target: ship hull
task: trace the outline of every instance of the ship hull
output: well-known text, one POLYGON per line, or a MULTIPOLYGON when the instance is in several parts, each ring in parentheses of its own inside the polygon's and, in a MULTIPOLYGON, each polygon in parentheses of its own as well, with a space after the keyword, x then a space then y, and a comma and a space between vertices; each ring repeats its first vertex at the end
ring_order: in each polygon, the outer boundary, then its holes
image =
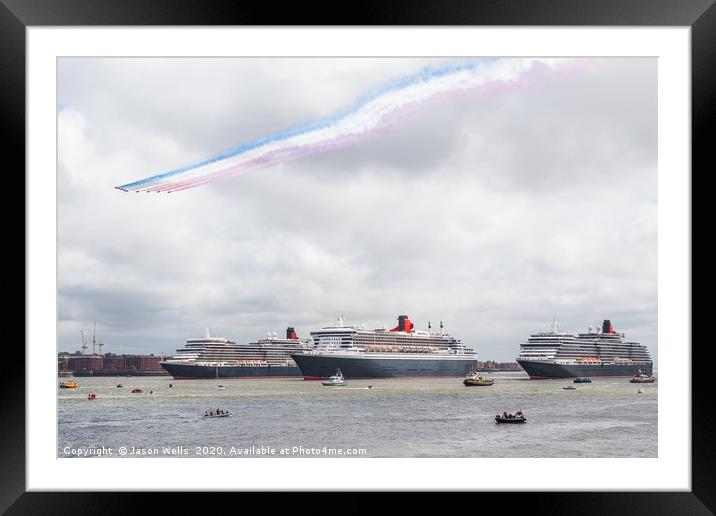
POLYGON ((551 378, 592 377, 608 376, 615 377, 632 377, 641 372, 648 375, 652 375, 652 364, 616 364, 594 365, 579 365, 557 364, 548 362, 520 360, 518 358, 517 362, 527 373, 532 379, 551 378))
POLYGON ((319 380, 327 378, 335 374, 339 368, 345 379, 393 378, 408 377, 464 377, 476 364, 477 357, 451 358, 376 357, 302 354, 304 355, 292 355, 292 359, 298 364, 304 378, 308 380, 319 380))
POLYGON ((216 379, 218 370, 218 378, 254 378, 301 377, 302 373, 298 367, 280 366, 218 366, 220 367, 203 365, 171 363, 163 362, 160 365, 175 379, 216 379))

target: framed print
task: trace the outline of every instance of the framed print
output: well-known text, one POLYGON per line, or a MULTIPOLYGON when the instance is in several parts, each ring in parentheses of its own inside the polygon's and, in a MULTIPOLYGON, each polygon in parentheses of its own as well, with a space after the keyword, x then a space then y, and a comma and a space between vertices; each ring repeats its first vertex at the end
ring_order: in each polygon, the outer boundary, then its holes
MULTIPOLYGON (((569 514, 577 501, 596 514, 619 512, 626 505, 650 512, 708 514, 713 508, 713 446, 708 435, 711 402, 705 346, 692 337, 692 171, 710 160, 705 130, 713 115, 714 8, 710 2, 672 3, 658 11, 643 3, 618 3, 487 9, 463 4, 443 10, 386 7, 317 26, 312 20, 218 6, 206 11, 190 4, 139 6, 61 2, 30 4, 6 1, 3 10, 4 117, 10 130, 9 148, 26 172, 26 329, 24 369, 8 356, 3 457, 14 474, 1 496, 10 514, 55 509, 59 496, 96 508, 97 495, 122 500, 121 491, 506 491, 522 504, 549 498, 553 512, 569 514)), ((354 501, 368 511, 365 497, 354 501)))

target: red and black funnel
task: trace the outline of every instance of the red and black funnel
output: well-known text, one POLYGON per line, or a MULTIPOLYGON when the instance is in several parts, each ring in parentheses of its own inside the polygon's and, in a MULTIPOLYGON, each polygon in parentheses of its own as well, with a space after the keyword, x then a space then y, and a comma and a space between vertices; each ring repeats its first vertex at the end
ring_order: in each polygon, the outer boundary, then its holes
POLYGON ((603 323, 602 329, 602 333, 606 333, 615 334, 616 332, 610 321, 611 320, 604 320, 603 323))
POLYGON ((286 331, 286 338, 289 339, 294 340, 298 340, 298 336, 293 327, 288 327, 286 331))
POLYGON ((414 327, 414 324, 409 320, 407 315, 400 315, 398 318, 398 326, 390 330, 393 332, 403 332, 410 333, 414 327))

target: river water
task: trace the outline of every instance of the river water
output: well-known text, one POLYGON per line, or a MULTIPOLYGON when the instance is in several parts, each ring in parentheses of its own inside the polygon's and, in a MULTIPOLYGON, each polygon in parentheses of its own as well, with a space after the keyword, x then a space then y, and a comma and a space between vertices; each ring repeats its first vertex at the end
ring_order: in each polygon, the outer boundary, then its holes
POLYGON ((627 378, 593 378, 591 384, 577 384, 574 392, 561 389, 572 380, 531 380, 522 372, 494 373, 495 385, 487 387, 464 387, 461 379, 412 379, 348 380, 345 387, 329 387, 303 379, 220 380, 226 389, 218 389, 214 380, 174 380, 168 377, 77 378, 79 389, 58 389, 58 457, 95 456, 101 452, 106 456, 253 457, 261 456, 320 457, 350 456, 371 457, 657 457, 657 384, 629 384, 627 378), (494 420, 495 413, 522 410, 529 421, 520 425, 497 425, 494 420), (202 417, 207 410, 229 410, 232 417, 208 419, 202 417), (131 394, 134 387, 142 387, 144 394, 131 394), (96 393, 97 400, 87 400, 88 393, 96 393))

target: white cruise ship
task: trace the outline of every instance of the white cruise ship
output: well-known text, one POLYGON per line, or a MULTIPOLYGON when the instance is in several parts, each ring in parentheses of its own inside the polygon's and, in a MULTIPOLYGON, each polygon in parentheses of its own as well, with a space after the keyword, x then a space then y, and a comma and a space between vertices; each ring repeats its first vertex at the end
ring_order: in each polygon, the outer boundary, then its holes
POLYGON ((466 347, 458 340, 442 331, 442 322, 440 332, 417 330, 407 316, 401 314, 398 318, 398 326, 388 331, 387 327, 367 330, 357 325, 345 326, 341 317, 335 326, 328 326, 311 333, 315 349, 306 353, 291 355, 303 373, 304 379, 326 379, 340 369, 345 378, 427 377, 464 377, 476 363, 477 355, 475 351, 466 347))
POLYGON ((300 341, 293 327, 288 327, 285 338, 278 338, 276 333, 269 333, 266 338, 250 344, 238 344, 225 338, 211 337, 207 328, 203 337, 187 340, 185 346, 179 349, 173 357, 160 363, 175 379, 194 378, 296 377, 302 374, 290 354, 303 352, 311 348, 308 341, 300 341))
POLYGON ((527 341, 521 345, 517 361, 532 378, 556 378, 598 376, 633 376, 641 371, 651 375, 653 364, 647 347, 639 343, 625 341, 625 334, 616 331, 609 320, 604 320, 602 325, 595 330, 590 326, 587 332, 576 335, 561 332, 555 321, 552 326, 551 331, 532 334, 527 341))

